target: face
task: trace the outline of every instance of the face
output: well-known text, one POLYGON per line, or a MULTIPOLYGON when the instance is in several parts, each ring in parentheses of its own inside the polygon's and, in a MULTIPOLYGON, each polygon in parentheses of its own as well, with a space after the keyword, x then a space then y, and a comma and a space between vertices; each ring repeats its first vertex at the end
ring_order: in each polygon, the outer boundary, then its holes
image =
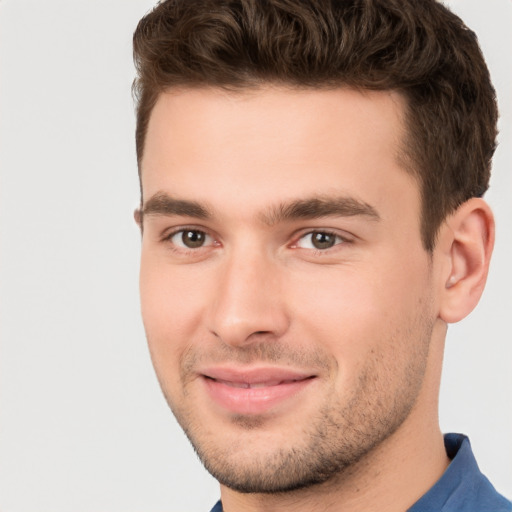
POLYGON ((142 314, 152 358, 164 395, 207 468, 223 485, 242 492, 273 492, 291 490, 327 481, 365 458, 422 411, 424 378, 435 315, 430 255, 423 250, 420 235, 420 202, 417 184, 400 165, 399 150, 404 135, 402 97, 389 92, 358 92, 350 90, 304 91, 270 88, 233 94, 212 89, 174 91, 160 96, 150 120, 142 166, 143 191, 143 235, 141 273, 142 314))

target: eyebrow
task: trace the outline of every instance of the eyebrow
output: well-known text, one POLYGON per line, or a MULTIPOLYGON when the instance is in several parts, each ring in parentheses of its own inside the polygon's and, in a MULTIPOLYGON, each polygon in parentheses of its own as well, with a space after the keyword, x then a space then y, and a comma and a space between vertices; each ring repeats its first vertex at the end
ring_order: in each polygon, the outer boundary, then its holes
MULTIPOLYGON (((300 199, 282 203, 271 207, 259 216, 261 221, 270 226, 283 222, 301 219, 315 219, 325 217, 349 217, 360 216, 367 217, 372 220, 380 220, 380 216, 374 207, 363 201, 350 197, 315 196, 310 198, 300 199)), ((184 216, 207 220, 213 217, 209 208, 205 205, 195 201, 174 198, 163 192, 159 192, 150 198, 142 208, 142 215, 184 216)))
POLYGON ((149 215, 178 216, 186 216, 201 219, 210 219, 212 216, 207 207, 195 201, 177 199, 173 198, 165 193, 159 192, 152 196, 141 209, 143 216, 149 215))
POLYGON ((283 203, 271 208, 261 216, 263 222, 269 225, 273 225, 280 222, 301 219, 315 219, 323 217, 349 217, 360 216, 367 217, 372 220, 380 221, 380 216, 375 208, 367 203, 351 197, 328 197, 315 197, 297 200, 287 203, 283 203))

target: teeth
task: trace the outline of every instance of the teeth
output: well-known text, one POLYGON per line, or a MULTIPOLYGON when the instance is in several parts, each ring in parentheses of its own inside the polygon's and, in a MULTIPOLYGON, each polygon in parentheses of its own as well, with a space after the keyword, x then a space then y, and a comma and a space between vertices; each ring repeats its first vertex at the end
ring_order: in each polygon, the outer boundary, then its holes
POLYGON ((227 381, 219 379, 214 379, 215 381, 231 387, 238 388, 242 388, 246 389, 251 387, 250 384, 242 382, 237 382, 227 381))
POLYGON ((224 383, 232 387, 241 388, 245 388, 243 389, 250 388, 250 385, 247 383, 226 382, 225 382, 224 383))
POLYGON ((251 388, 258 388, 269 387, 278 385, 282 383, 282 381, 273 381, 269 382, 260 383, 250 384, 249 387, 251 388))
POLYGON ((226 381, 218 379, 215 379, 216 381, 224 384, 228 386, 236 388, 251 389, 262 388, 276 386, 280 384, 291 382, 295 382, 295 380, 285 381, 271 381, 249 384, 251 383, 240 382, 226 381))

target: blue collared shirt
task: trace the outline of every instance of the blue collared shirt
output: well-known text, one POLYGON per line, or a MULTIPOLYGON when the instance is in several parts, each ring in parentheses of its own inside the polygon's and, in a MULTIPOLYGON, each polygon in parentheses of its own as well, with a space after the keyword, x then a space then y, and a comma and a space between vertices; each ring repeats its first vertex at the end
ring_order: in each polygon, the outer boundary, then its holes
POLYGON ((444 438, 447 455, 452 461, 442 476, 431 489, 410 508, 408 512, 512 512, 512 503, 499 494, 485 476, 480 471, 472 451, 469 440, 466 436, 459 434, 446 434, 444 438))
MULTIPOLYGON (((446 434, 444 438, 447 455, 452 461, 443 475, 430 490, 411 507, 407 512, 512 512, 512 503, 499 494, 485 476, 480 471, 472 451, 469 440, 466 436, 459 434, 446 434)), ((220 500, 210 512, 223 512, 220 500)))

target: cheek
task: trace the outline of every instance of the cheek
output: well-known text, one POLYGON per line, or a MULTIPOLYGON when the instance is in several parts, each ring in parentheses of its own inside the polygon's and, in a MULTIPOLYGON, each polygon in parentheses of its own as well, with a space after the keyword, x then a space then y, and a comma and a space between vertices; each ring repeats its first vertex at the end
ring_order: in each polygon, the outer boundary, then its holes
POLYGON ((197 316, 202 306, 201 297, 204 297, 204 277, 189 266, 170 265, 166 260, 165 255, 153 254, 148 250, 142 252, 140 276, 140 290, 142 313, 144 322, 149 330, 160 329, 165 329, 168 335, 178 335, 186 323, 191 321, 193 316, 197 316))
POLYGON ((422 333, 416 332, 419 328, 421 311, 427 307, 428 283, 415 269, 397 270, 404 267, 397 263, 395 267, 381 263, 364 269, 360 267, 340 267, 312 273, 305 277, 289 296, 301 298, 294 301, 292 309, 299 324, 297 327, 304 333, 307 339, 314 339, 319 343, 337 359, 340 372, 347 378, 356 374, 369 358, 384 357, 387 348, 392 357, 401 357, 402 350, 396 345, 407 345, 411 336, 419 338, 422 333))
POLYGON ((153 363, 159 377, 167 379, 174 375, 179 375, 177 371, 169 372, 169 368, 176 369, 179 365, 182 355, 187 349, 199 324, 198 320, 201 316, 203 295, 199 289, 197 280, 189 273, 183 273, 175 270, 170 272, 169 266, 155 258, 143 255, 141 263, 140 282, 140 292, 142 316, 147 339, 153 363))

